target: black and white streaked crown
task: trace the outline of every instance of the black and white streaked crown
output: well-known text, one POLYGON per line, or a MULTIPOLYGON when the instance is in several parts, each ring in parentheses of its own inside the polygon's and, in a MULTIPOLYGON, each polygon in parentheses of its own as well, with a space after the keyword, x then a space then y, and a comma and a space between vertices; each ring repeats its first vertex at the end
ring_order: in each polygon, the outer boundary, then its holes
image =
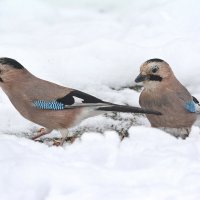
POLYGON ((145 63, 149 64, 147 63, 158 62, 164 62, 164 60, 157 58, 152 58, 154 59, 150 59, 145 62, 145 63))
POLYGON ((16 69, 24 69, 24 68, 20 63, 13 59, 5 57, 1 57, 3 58, 0 58, 0 64, 7 65, 8 65, 16 69))

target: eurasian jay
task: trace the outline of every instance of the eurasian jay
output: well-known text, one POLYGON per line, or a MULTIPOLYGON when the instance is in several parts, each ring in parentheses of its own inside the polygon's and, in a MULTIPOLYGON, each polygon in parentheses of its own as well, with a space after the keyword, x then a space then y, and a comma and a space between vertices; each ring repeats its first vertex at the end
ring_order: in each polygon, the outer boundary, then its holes
POLYGON ((71 127, 75 126, 83 120, 90 117, 111 111, 117 112, 138 113, 145 113, 159 115, 162 113, 155 111, 141 108, 122 105, 118 105, 104 101, 88 94, 74 89, 64 87, 48 81, 38 78, 32 74, 18 62, 16 60, 9 58, 0 58, 0 86, 7 95, 11 102, 23 117, 46 128, 41 129, 41 133, 33 138, 34 139, 49 133, 53 130, 59 130, 62 136, 62 143, 63 143, 68 133, 67 129, 71 127), (81 100, 81 103, 76 103, 76 99, 81 100))
POLYGON ((186 138, 189 134, 193 125, 197 118, 195 103, 198 104, 198 100, 190 94, 186 88, 178 81, 168 63, 163 60, 155 58, 148 60, 142 64, 140 69, 140 73, 135 80, 135 82, 143 82, 144 88, 140 95, 139 102, 141 107, 145 109, 149 109, 161 111, 162 115, 158 116, 146 114, 147 117, 150 122, 152 127, 156 127, 165 131, 176 137, 186 138))

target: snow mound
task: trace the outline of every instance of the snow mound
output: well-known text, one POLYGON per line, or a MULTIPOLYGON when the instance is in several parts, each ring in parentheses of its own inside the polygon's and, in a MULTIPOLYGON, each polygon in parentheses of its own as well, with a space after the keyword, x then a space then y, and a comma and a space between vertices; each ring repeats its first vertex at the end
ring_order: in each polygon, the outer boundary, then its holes
POLYGON ((200 183, 199 180, 200 175, 199 170, 200 141, 199 128, 194 127, 191 136, 185 140, 179 140, 159 130, 141 127, 132 127, 129 131, 131 137, 125 139, 121 142, 116 132, 106 132, 102 135, 98 133, 91 132, 83 135, 81 139, 76 141, 73 145, 65 145, 64 148, 60 147, 51 147, 22 138, 18 138, 14 136, 0 135, 0 152, 5 152, 0 155, 1 164, 0 167, 0 185, 1 199, 34 199, 46 199, 50 200, 57 199, 115 199, 119 200, 124 199, 165 199, 169 198, 176 199, 198 199, 200 183))

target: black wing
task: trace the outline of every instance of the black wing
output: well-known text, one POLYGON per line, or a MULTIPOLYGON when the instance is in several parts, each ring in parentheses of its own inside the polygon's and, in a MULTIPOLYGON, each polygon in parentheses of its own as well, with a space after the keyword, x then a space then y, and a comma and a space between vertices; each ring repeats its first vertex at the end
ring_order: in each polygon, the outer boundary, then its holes
POLYGON ((95 97, 86 93, 76 90, 75 90, 71 92, 65 96, 56 100, 56 101, 65 105, 73 105, 75 102, 74 96, 75 97, 82 99, 82 103, 107 103, 103 101, 102 100, 95 97))
POLYGON ((193 96, 192 97, 195 104, 199 104, 199 102, 197 98, 193 96))

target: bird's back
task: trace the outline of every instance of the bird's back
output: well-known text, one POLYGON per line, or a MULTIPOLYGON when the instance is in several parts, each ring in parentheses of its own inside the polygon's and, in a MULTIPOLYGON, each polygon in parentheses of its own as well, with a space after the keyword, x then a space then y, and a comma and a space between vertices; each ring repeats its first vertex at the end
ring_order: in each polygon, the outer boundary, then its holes
POLYGON ((33 105, 34 100, 39 100, 39 99, 48 101, 49 100, 54 100, 63 97, 73 90, 41 79, 31 75, 26 77, 24 75, 23 79, 19 80, 19 83, 15 83, 12 87, 7 88, 7 87, 3 88, 10 100, 14 106, 21 114, 23 116, 29 120, 36 123, 48 128, 52 128, 58 127, 63 128, 72 126, 74 121, 75 121, 74 116, 82 111, 79 108, 66 111, 62 111, 46 110, 38 109, 33 105))

